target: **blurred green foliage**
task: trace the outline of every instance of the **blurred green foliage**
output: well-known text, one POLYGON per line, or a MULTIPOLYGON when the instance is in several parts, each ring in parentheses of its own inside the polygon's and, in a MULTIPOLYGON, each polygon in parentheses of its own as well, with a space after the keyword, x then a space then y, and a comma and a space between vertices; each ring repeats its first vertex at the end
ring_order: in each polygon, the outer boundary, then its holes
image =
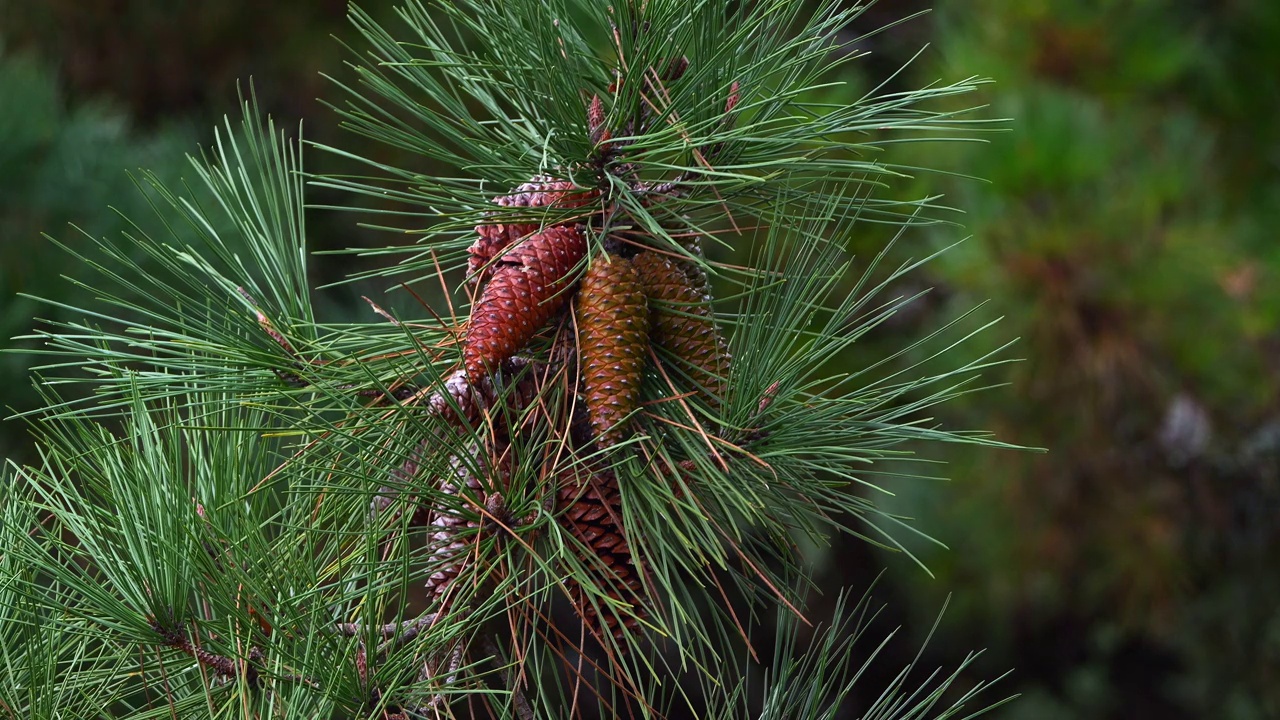
MULTIPOLYGON (((67 104, 53 71, 29 55, 0 56, 0 143, 0 293, 0 335, 9 338, 31 331, 34 317, 60 317, 60 309, 17 296, 20 292, 38 294, 55 302, 67 302, 77 297, 77 288, 59 276, 76 277, 78 268, 68 266, 66 253, 40 236, 46 232, 72 243, 84 243, 88 237, 118 237, 132 227, 125 217, 144 220, 151 214, 147 197, 136 188, 125 170, 147 167, 169 181, 177 181, 186 166, 186 154, 195 148, 197 136, 184 124, 169 124, 146 133, 135 132, 124 113, 100 103, 67 104)), ((19 411, 34 408, 38 400, 28 381, 28 370, 35 359, 30 355, 0 353, 0 387, 4 387, 3 404, 19 411)), ((10 456, 24 446, 16 423, 0 435, 0 456, 10 456)), ((20 347, 36 347, 29 340, 20 347)))
MULTIPOLYGON (((936 580, 902 559, 844 545, 819 558, 832 585, 864 585, 879 565, 891 569, 880 589, 911 628, 928 629, 946 593, 955 594, 932 646, 943 656, 954 647, 990 647, 978 672, 1016 668, 1009 686, 1027 695, 998 716, 1018 720, 1280 718, 1280 266, 1280 4, 1270 0, 936 0, 933 14, 868 41, 868 78, 850 78, 849 94, 908 60, 926 40, 935 45, 904 72, 904 85, 974 75, 992 76, 989 117, 1011 117, 1009 132, 986 135, 987 144, 905 146, 897 161, 980 177, 986 182, 925 176, 915 191, 943 186, 972 238, 930 265, 921 283, 938 289, 881 334, 894 347, 985 299, 991 315, 1004 315, 1001 337, 1022 336, 1006 389, 981 394, 951 421, 998 431, 1004 440, 1047 448, 1048 454, 969 452, 951 458, 952 487, 895 498, 896 506, 951 549, 918 548, 936 580)), ((67 221, 96 237, 118 235, 127 225, 106 207, 140 218, 148 209, 120 169, 146 167, 171 180, 198 139, 187 127, 207 127, 234 102, 234 79, 254 76, 266 107, 284 118, 316 115, 323 86, 315 71, 340 72, 343 3, 155 2, 136 0, 97 4, 0 0, 11 50, 0 62, 0 326, 7 338, 28 330, 37 308, 13 295, 21 290, 61 299, 76 289, 52 278, 71 271, 39 232, 67 239, 67 221), (89 99, 105 96, 145 125, 133 129, 125 113, 89 99)), ((350 218, 321 217, 311 226, 319 249, 384 243, 384 235, 351 235, 350 218)), ((0 355, 5 404, 24 409, 28 356, 0 355)), ((954 227, 909 236, 904 253, 955 241, 954 227)), ((882 1, 865 19, 884 23, 921 4, 882 1)), ((309 126, 325 142, 352 145, 324 114, 309 126)), ((320 262, 320 281, 338 280, 357 260, 320 262)), ((0 436, 0 453, 16 452, 15 428, 0 436)))
POLYGON ((1045 455, 1004 453, 957 457, 948 474, 961 480, 948 501, 900 497, 900 508, 951 546, 926 558, 939 583, 894 572, 922 621, 949 590, 958 594, 942 632, 954 643, 983 642, 1018 667, 1014 677, 1029 697, 1002 710, 1008 718, 1260 718, 1280 716, 1280 433, 1280 250, 1274 241, 1280 192, 1280 151, 1274 119, 1280 112, 1280 81, 1267 68, 1280 67, 1280 5, 1269 2, 1202 3, 1161 1, 1094 2, 980 0, 940 3, 932 21, 941 61, 926 73, 978 72, 998 78, 990 97, 993 115, 1012 118, 1011 131, 934 161, 988 182, 955 182, 948 195, 973 237, 932 267, 934 283, 958 310, 989 298, 1007 333, 1022 336, 1007 392, 986 393, 964 410, 971 425, 1000 428, 1001 437, 1049 449, 1045 455))
MULTIPOLYGON (((163 184, 177 188, 192 171, 187 158, 212 140, 212 129, 226 113, 235 114, 238 95, 252 90, 266 110, 284 119, 283 128, 321 112, 318 96, 326 83, 318 72, 340 70, 344 51, 332 37, 345 29, 346 2, 283 2, 264 9, 253 3, 172 3, 147 0, 86 4, 59 0, 43 3, 0 0, 0 189, 0 337, 9 338, 29 333, 40 319, 70 319, 56 303, 83 304, 86 299, 73 280, 80 273, 57 243, 83 250, 96 241, 120 244, 126 233, 151 232, 181 243, 194 229, 165 227, 151 206, 153 197, 135 182, 140 170, 151 171, 163 184), (33 294, 52 302, 38 303, 18 294, 33 294)), ((27 376, 39 355, 0 352, 0 406, 20 412, 35 408, 40 401, 27 376)), ((315 249, 345 248, 377 241, 375 233, 352 232, 350 219, 330 214, 313 221, 311 239, 315 249)), ((30 449, 19 423, 0 427, 0 457, 22 458, 30 449)), ((321 296, 331 318, 364 310, 351 304, 358 287, 321 296)), ((336 281, 360 263, 316 262, 314 275, 322 282, 336 281)), ((333 123, 308 123, 306 138, 319 139, 338 132, 333 123)), ((8 348, 39 350, 38 340, 7 342, 8 348)), ((326 195, 317 191, 311 200, 322 203, 326 195)))

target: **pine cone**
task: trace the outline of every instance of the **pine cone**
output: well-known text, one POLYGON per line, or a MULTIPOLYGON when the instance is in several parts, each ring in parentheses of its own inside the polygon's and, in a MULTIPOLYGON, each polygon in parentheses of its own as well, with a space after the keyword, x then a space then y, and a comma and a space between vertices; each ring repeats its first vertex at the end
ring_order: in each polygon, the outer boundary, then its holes
POLYGON ((584 276, 577 296, 576 311, 583 388, 593 434, 604 447, 624 441, 628 433, 622 423, 638 407, 641 376, 648 347, 649 314, 643 287, 631 262, 621 257, 602 255, 595 260, 584 276))
MULTIPOLYGON (((587 555, 583 547, 576 546, 579 557, 588 569, 599 573, 598 582, 611 597, 630 604, 633 611, 620 613, 605 611, 604 623, 615 640, 621 640, 627 631, 634 632, 638 630, 641 617, 647 614, 641 576, 630 550, 622 523, 622 507, 617 478, 612 472, 591 473, 579 466, 562 473, 557 498, 560 524, 593 555, 587 555)), ((572 601, 587 627, 597 639, 603 642, 605 638, 599 612, 576 581, 571 577, 566 579, 572 601)))
POLYGON ((500 260, 491 279, 472 309, 470 324, 463 345, 465 377, 477 383, 501 362, 519 351, 564 304, 569 296, 568 288, 573 282, 572 273, 586 252, 586 242, 579 229, 554 225, 508 251, 500 260))
MULTIPOLYGON (((538 231, 541 223, 527 222, 483 224, 474 227, 478 237, 468 250, 468 281, 473 286, 482 286, 492 277, 494 269, 493 261, 522 239, 528 238, 538 231)), ((578 188, 568 181, 554 179, 549 176, 538 176, 528 183, 522 184, 510 195, 495 197, 492 201, 503 207, 530 208, 548 207, 571 208, 580 207, 590 202, 599 193, 578 188)))
POLYGON ((495 203, 504 207, 540 207, 557 206, 565 208, 582 207, 596 194, 592 191, 576 187, 571 181, 559 180, 547 175, 540 175, 521 185, 511 194, 494 198, 495 203))
MULTIPOLYGON (((409 525, 426 528, 428 557, 426 588, 428 601, 439 601, 443 604, 437 611, 443 613, 457 609, 459 600, 468 604, 472 599, 469 593, 481 580, 473 571, 477 568, 483 570, 482 576, 488 576, 493 569, 485 564, 493 561, 494 555, 478 552, 480 540, 493 537, 500 523, 511 523, 505 500, 512 487, 513 475, 521 464, 515 454, 516 446, 500 441, 489 440, 470 444, 464 452, 450 456, 444 477, 438 480, 432 503, 420 505, 409 525)), ((532 540, 536 535, 524 534, 525 539, 532 540)))
MULTIPOLYGON (((461 431, 474 430, 485 417, 497 417, 495 406, 501 398, 508 411, 517 413, 530 405, 540 392, 539 379, 546 365, 533 362, 526 358, 514 356, 502 360, 501 367, 507 380, 519 377, 516 385, 505 388, 495 388, 492 378, 486 376, 474 381, 469 381, 464 369, 456 371, 443 381, 441 390, 434 393, 428 401, 428 411, 461 431)), ((501 436, 507 428, 495 428, 501 436)))
MULTIPOLYGON (((500 395, 487 375, 475 384, 467 380, 464 370, 459 369, 443 381, 440 388, 427 399, 428 413, 441 419, 460 434, 475 430, 484 418, 516 417, 535 400, 540 391, 539 383, 543 366, 520 357, 511 357, 501 367, 508 377, 520 376, 517 384, 501 394, 506 412, 494 412, 500 395)), ((371 515, 376 516, 389 508, 399 496, 402 488, 411 487, 427 454, 436 448, 450 444, 442 429, 421 439, 399 466, 390 471, 388 484, 382 487, 371 504, 371 515)), ((510 436, 511 428, 496 426, 487 434, 501 442, 510 436)))
POLYGON ((722 398, 731 358, 724 338, 715 323, 709 297, 698 291, 688 277, 674 263, 655 253, 642 252, 632 260, 649 299, 651 338, 681 361, 681 370, 689 375, 694 384, 705 390, 714 404, 722 398))
POLYGON ((454 477, 444 479, 439 488, 443 495, 456 498, 456 502, 440 502, 438 506, 426 510, 426 522, 432 531, 428 540, 430 548, 429 574, 425 581, 429 599, 438 597, 450 590, 471 555, 467 548, 479 538, 480 526, 473 513, 464 511, 469 502, 464 496, 471 496, 476 502, 484 503, 483 485, 469 466, 453 455, 449 461, 454 477))

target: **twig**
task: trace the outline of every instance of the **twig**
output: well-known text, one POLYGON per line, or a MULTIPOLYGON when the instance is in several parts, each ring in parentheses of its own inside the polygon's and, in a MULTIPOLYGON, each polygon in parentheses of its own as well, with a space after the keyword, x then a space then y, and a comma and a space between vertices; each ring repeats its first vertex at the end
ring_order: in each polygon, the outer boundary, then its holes
POLYGON ((178 628, 167 628, 153 623, 153 629, 163 637, 166 645, 184 652, 195 658, 200 665, 210 669, 220 676, 231 678, 239 678, 243 669, 243 677, 249 684, 256 684, 260 677, 260 671, 249 661, 262 658, 261 651, 254 647, 250 652, 250 657, 242 661, 210 652, 192 642, 185 630, 178 628))
MULTIPOLYGON (((406 642, 413 639, 420 631, 422 627, 433 624, 436 620, 436 614, 429 614, 415 620, 404 622, 389 623, 381 626, 377 631, 381 636, 388 639, 398 635, 397 642, 406 642)), ((364 634, 363 623, 349 622, 347 623, 337 623, 334 628, 339 634, 350 637, 364 634)))
MULTIPOLYGON (((465 657, 465 646, 460 641, 450 654, 447 674, 443 682, 443 687, 447 688, 456 684, 459 670, 465 657)), ((437 711, 439 707, 445 700, 446 694, 440 691, 430 700, 426 706, 419 708, 418 712, 425 715, 437 711)), ((429 680, 438 674, 430 658, 424 661, 418 678, 420 682, 429 680)))
POLYGON ((535 716, 526 696, 520 687, 519 682, 511 666, 503 664, 501 651, 493 637, 486 635, 484 641, 485 651, 491 655, 496 663, 500 664, 503 668, 500 672, 511 696, 512 704, 517 716, 521 720, 533 720, 535 716))

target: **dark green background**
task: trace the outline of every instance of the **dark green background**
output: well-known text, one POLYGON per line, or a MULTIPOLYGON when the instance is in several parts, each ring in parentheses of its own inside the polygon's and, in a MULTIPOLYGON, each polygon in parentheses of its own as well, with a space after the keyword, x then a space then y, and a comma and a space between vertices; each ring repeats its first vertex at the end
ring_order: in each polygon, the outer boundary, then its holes
MULTIPOLYGON (((889 506, 912 516, 950 548, 917 547, 935 579, 900 557, 850 542, 814 553, 823 587, 864 587, 885 567, 876 595, 919 641, 950 592, 952 601, 925 661, 951 664, 971 649, 988 648, 976 671, 987 676, 1014 668, 1004 690, 1025 694, 997 716, 1033 720, 1280 718, 1280 244, 1280 4, 1270 0, 936 0, 932 13, 864 43, 873 53, 850 80, 847 100, 931 44, 897 81, 902 88, 977 74, 998 80, 983 91, 984 116, 1012 118, 1011 129, 979 145, 925 145, 895 149, 897 160, 983 178, 987 183, 928 174, 897 190, 905 194, 944 191, 965 229, 938 228, 909 237, 901 252, 917 256, 969 233, 973 237, 898 289, 936 288, 846 360, 856 368, 986 299, 985 317, 1003 317, 988 342, 1022 338, 1012 354, 1025 360, 991 376, 1008 384, 947 408, 950 424, 995 429, 1004 440, 1049 449, 1047 454, 963 450, 948 458, 951 483, 902 485, 889 506)), ((83 302, 59 275, 77 271, 40 233, 83 245, 71 222, 94 236, 117 236, 127 225, 110 207, 135 218, 150 211, 123 171, 146 166, 169 180, 188 174, 182 155, 210 141, 212 124, 236 107, 237 81, 252 78, 263 106, 286 125, 304 117, 308 136, 395 161, 386 151, 342 134, 316 98, 329 92, 319 72, 342 73, 343 50, 333 36, 352 42, 342 1, 0 1, 0 332, 14 337, 57 312, 14 297, 18 291, 83 302)), ((317 250, 385 243, 388 238, 355 227, 352 215, 315 213, 310 238, 317 250)), ((37 402, 26 378, 31 356, 0 354, 0 404, 24 411, 37 402)), ((321 306, 331 321, 367 312, 354 288, 327 292, 321 306)), ((884 0, 849 31, 850 38, 925 5, 884 0)), ((0 453, 20 461, 31 453, 17 422, 0 426, 0 453)), ((316 280, 334 281, 353 268, 350 258, 315 260, 316 280)), ((850 240, 864 254, 881 240, 870 235, 850 240)), ((309 168, 322 172, 330 159, 312 153, 309 168)))

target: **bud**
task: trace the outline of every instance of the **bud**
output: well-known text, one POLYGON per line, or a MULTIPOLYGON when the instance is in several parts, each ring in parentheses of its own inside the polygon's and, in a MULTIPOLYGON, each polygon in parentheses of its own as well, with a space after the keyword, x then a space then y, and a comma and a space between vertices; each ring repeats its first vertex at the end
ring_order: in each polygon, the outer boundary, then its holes
POLYGON ((597 145, 610 139, 611 134, 605 125, 606 117, 602 102, 598 95, 593 95, 587 111, 588 131, 590 139, 593 144, 597 145))

